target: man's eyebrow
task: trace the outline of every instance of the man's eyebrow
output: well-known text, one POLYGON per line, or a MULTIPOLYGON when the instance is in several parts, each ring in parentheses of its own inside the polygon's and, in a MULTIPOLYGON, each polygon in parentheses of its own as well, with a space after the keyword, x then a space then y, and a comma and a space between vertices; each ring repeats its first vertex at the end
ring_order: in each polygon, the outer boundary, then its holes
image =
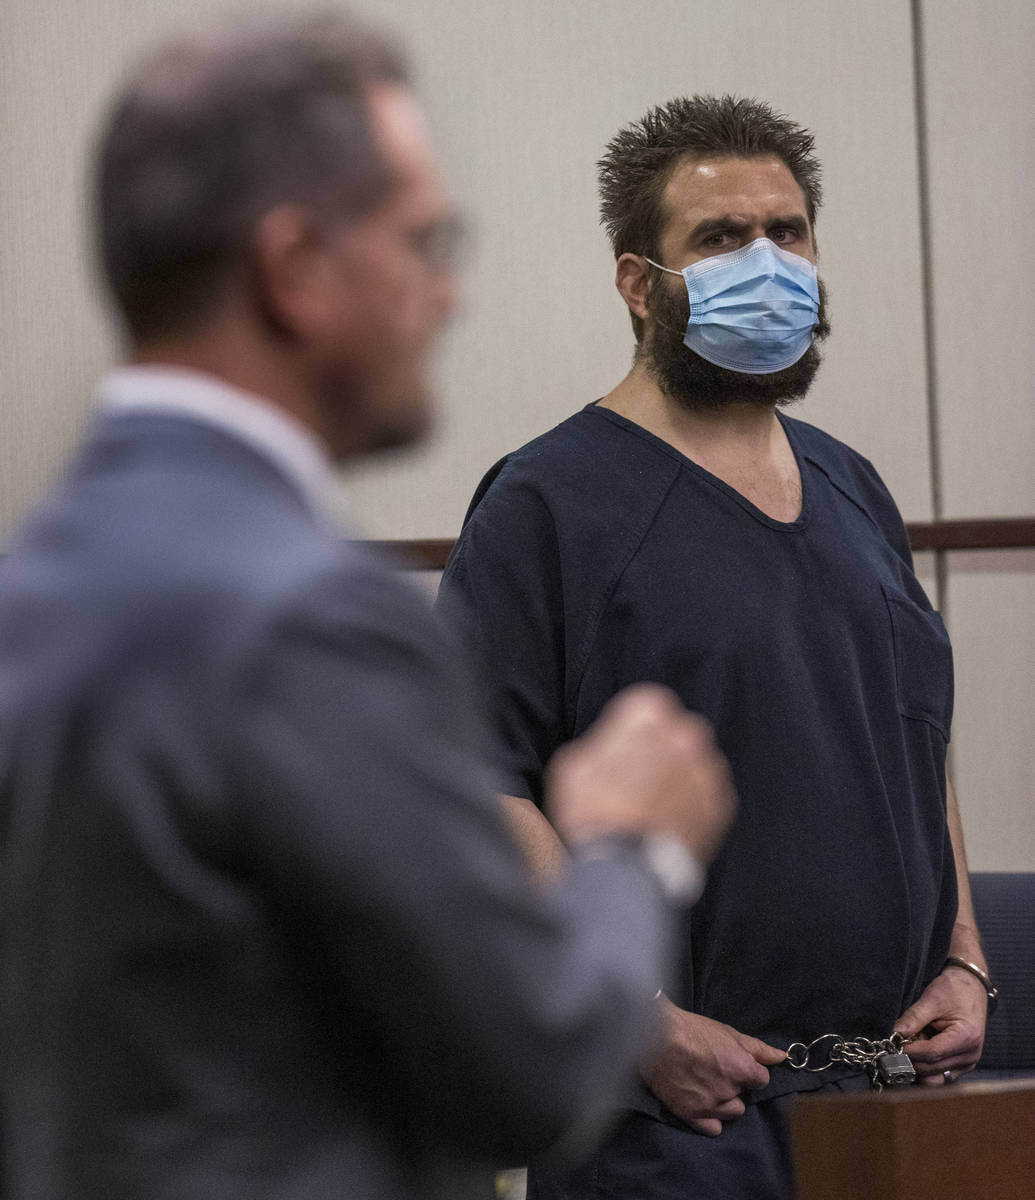
MULTIPOLYGON (((750 229, 750 223, 728 216, 705 218, 690 230, 688 241, 694 241, 718 233, 743 234, 750 229)), ((766 222, 766 228, 787 228, 802 236, 809 235, 809 223, 803 215, 797 213, 784 216, 778 216, 766 222)))
POLYGON ((767 223, 767 228, 787 228, 803 236, 807 236, 810 231, 809 223, 806 217, 800 214, 791 214, 786 216, 779 216, 767 223))
POLYGON ((690 230, 689 240, 694 241, 712 234, 727 232, 737 234, 745 232, 750 228, 749 223, 729 217, 716 217, 704 219, 690 230))

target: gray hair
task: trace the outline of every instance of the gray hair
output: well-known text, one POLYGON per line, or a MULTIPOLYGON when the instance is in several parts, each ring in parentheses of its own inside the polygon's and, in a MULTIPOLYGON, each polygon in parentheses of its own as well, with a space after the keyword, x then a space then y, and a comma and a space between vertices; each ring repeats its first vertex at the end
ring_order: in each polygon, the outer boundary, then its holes
POLYGON ((244 247, 257 219, 277 204, 296 202, 329 216, 361 216, 381 203, 395 182, 376 148, 367 111, 368 88, 380 82, 407 83, 407 70, 399 50, 388 38, 341 14, 217 27, 168 41, 138 67, 114 103, 97 148, 95 189, 98 254, 105 280, 133 338, 138 340, 183 329, 205 314, 244 247))

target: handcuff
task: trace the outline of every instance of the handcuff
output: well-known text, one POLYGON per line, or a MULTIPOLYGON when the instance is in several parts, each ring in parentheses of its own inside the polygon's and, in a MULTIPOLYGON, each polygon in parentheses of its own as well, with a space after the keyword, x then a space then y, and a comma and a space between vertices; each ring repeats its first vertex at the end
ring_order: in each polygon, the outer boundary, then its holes
MULTIPOLYGON (((914 1039, 895 1032, 886 1038, 875 1040, 866 1038, 846 1039, 837 1034, 824 1034, 809 1043, 796 1042, 787 1048, 785 1064, 792 1069, 820 1073, 837 1064, 866 1067, 873 1089, 879 1092, 888 1087, 904 1086, 914 1083, 917 1077, 914 1065, 904 1049, 914 1039), (819 1066, 810 1065, 813 1055, 824 1043, 830 1043, 826 1062, 819 1066)), ((989 1018, 995 1011, 998 1000, 998 991, 987 972, 977 965, 957 956, 948 956, 944 967, 954 966, 969 972, 983 984, 987 995, 989 1018)), ((951 1072, 945 1070, 943 1077, 947 1083, 953 1078, 951 1072)))

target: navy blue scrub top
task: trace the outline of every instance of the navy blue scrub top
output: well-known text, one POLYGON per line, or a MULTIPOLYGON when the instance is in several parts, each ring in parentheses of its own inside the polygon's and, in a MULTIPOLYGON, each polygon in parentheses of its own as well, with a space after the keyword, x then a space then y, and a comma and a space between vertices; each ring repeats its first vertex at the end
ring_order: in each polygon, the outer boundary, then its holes
MULTIPOLYGON (((608 409, 591 405, 496 465, 480 484, 442 585, 467 605, 472 639, 494 694, 505 772, 513 792, 542 802, 542 771, 556 747, 587 729, 608 699, 627 684, 648 680, 671 686, 689 708, 708 716, 733 769, 741 808, 687 927, 684 967, 670 994, 675 1002, 781 1047, 828 1033, 881 1038, 943 964, 957 907, 954 861, 945 818, 945 762, 953 693, 951 652, 943 624, 914 576, 905 529, 891 497, 869 461, 813 426, 780 415, 801 473, 804 506, 796 522, 778 522, 664 441, 608 409)), ((766 1096, 816 1085, 831 1076, 807 1076, 784 1067, 776 1069, 766 1096)))

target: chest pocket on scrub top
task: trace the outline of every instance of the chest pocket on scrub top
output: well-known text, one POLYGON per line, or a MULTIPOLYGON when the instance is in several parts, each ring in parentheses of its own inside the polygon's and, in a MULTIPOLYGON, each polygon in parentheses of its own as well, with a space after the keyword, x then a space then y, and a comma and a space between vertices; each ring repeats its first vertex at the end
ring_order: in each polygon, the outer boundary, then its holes
POLYGON ((923 609, 907 596, 883 586, 892 629, 899 713, 908 718, 922 720, 932 725, 948 741, 953 707, 953 666, 950 642, 941 616, 936 611, 923 609))

